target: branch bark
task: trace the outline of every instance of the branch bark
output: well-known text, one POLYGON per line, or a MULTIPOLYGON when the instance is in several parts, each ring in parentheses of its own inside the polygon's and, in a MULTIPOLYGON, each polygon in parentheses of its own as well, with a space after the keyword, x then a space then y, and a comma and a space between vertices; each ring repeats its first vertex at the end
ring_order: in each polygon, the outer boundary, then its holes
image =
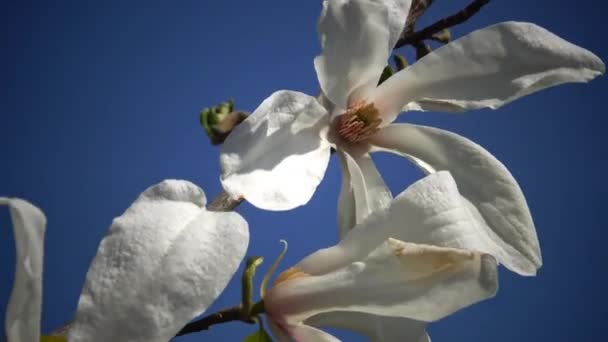
POLYGON ((433 4, 434 0, 414 0, 410 8, 410 10, 407 16, 406 25, 403 31, 401 36, 403 37, 410 34, 414 32, 416 22, 420 16, 425 13, 428 8, 433 4))
POLYGON ((241 306, 235 306, 204 317, 199 320, 190 323, 183 327, 180 331, 176 336, 180 336, 205 330, 208 330, 212 325, 224 323, 232 321, 240 321, 252 324, 254 323, 250 320, 246 320, 241 317, 241 306))
POLYGON ((240 203, 242 203, 244 199, 235 199, 230 196, 226 191, 223 191, 217 195, 207 206, 207 210, 211 211, 222 212, 232 211, 236 209, 240 203))
POLYGON ((192 322, 183 327, 175 337, 207 330, 213 325, 225 323, 233 321, 238 321, 250 324, 254 324, 255 320, 252 318, 265 312, 263 300, 254 304, 248 316, 244 314, 241 305, 236 306, 222 310, 218 312, 208 315, 198 320, 192 322))
MULTIPOLYGON (((420 43, 445 29, 458 25, 466 21, 481 10, 481 8, 490 2, 490 0, 474 0, 462 10, 450 16, 441 19, 429 26, 419 31, 413 32, 413 26, 412 27, 411 32, 407 32, 408 24, 402 36, 395 45, 395 49, 408 45, 412 45, 415 46, 420 43)), ((423 13, 420 13, 415 17, 416 19, 423 13)), ((415 22, 411 24, 415 25, 415 22)))

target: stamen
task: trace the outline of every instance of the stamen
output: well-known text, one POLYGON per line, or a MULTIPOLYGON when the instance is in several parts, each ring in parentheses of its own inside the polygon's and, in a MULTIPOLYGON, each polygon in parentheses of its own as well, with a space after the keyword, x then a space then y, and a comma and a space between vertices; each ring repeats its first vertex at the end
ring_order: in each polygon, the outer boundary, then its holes
POLYGON ((336 130, 341 137, 349 142, 354 143, 362 141, 367 139, 379 130, 379 126, 382 121, 379 117, 379 113, 373 103, 358 103, 350 108, 343 114, 338 117, 336 123, 336 130))

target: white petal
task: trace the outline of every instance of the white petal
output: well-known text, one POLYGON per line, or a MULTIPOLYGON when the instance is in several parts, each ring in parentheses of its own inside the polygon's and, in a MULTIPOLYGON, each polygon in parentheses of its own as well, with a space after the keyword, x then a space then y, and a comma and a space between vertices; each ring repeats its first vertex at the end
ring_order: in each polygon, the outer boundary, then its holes
POLYGON ((441 171, 432 174, 414 183, 393 200, 388 210, 377 211, 362 223, 354 228, 338 245, 315 252, 298 263, 297 267, 304 272, 315 275, 329 272, 345 266, 366 256, 383 241, 389 237, 411 242, 481 251, 493 255, 508 267, 515 269, 522 268, 526 260, 517 253, 498 244, 496 235, 488 226, 475 208, 461 196, 454 180, 448 172, 441 171))
POLYGON ((328 98, 336 105, 341 108, 348 108, 346 103, 361 100, 376 86, 382 71, 386 65, 390 50, 389 43, 388 11, 386 6, 367 0, 325 0, 323 4, 323 8, 318 26, 322 49, 322 54, 316 57, 314 63, 321 88, 328 98))
POLYGON ((504 165, 480 146, 457 134, 434 128, 402 124, 395 124, 384 128, 372 138, 374 144, 391 152, 402 154, 419 161, 418 165, 426 172, 437 170, 449 170, 454 178, 460 192, 470 203, 470 215, 480 223, 479 233, 483 233, 498 247, 495 251, 480 249, 493 253, 501 263, 513 271, 525 275, 533 275, 542 264, 540 248, 533 221, 524 196, 516 181, 504 165))
POLYGON ((378 88, 375 97, 376 106, 385 114, 387 123, 393 118, 411 101, 420 101, 417 105, 423 109, 464 110, 483 108, 497 108, 518 98, 545 88, 569 82, 586 82, 605 72, 605 67, 601 60, 591 52, 568 42, 548 31, 531 23, 506 22, 484 28, 471 33, 434 51, 416 63, 393 76, 378 88))
POLYGON ((365 218, 375 211, 382 210, 388 207, 392 199, 392 195, 378 171, 368 153, 355 153, 351 154, 343 150, 339 150, 343 176, 342 188, 340 193, 338 214, 339 230, 341 238, 357 224, 361 223, 365 218))
POLYGON ((294 324, 290 324, 274 322, 270 316, 269 317, 268 325, 275 338, 276 342, 290 342, 294 341, 299 342, 341 342, 333 336, 320 330, 310 326, 298 323, 294 324))
POLYGON ((222 291, 244 257, 249 237, 247 223, 236 213, 221 213, 209 212, 203 207, 204 193, 200 188, 187 181, 167 180, 147 189, 122 215, 114 220, 107 235, 101 242, 96 256, 88 272, 84 288, 79 300, 78 309, 69 336, 69 342, 121 341, 140 342, 167 342, 190 320, 204 311, 222 291))
POLYGON ((292 342, 292 341, 291 337, 287 335, 287 331, 285 331, 272 321, 272 317, 268 316, 268 326, 271 331, 273 336, 274 336, 276 342, 292 342))
POLYGON ((8 205, 10 212, 13 226, 17 258, 15 276, 13 287, 7 308, 5 326, 8 342, 38 342, 40 338, 40 325, 42 305, 42 282, 44 247, 44 236, 46 228, 46 217, 41 210, 28 202, 17 198, 8 198, 0 197, 0 205, 8 205))
POLYGON ((255 206, 267 210, 288 210, 307 203, 323 177, 329 161, 330 144, 320 136, 326 131, 329 124, 328 113, 314 98, 303 93, 288 91, 277 91, 268 98, 242 123, 233 130, 222 146, 220 160, 222 172, 221 181, 225 190, 235 198, 242 197, 255 206))
MULTIPOLYGON (((351 231, 335 246, 319 250, 300 261, 296 266, 306 273, 317 275, 333 271, 343 267, 363 258, 369 254, 389 237, 397 238, 409 242, 408 230, 433 232, 438 231, 470 231, 476 222, 472 219, 466 220, 467 211, 463 202, 460 198, 453 180, 448 172, 439 172, 428 176, 412 184, 392 201, 388 210, 379 210, 374 212, 365 220, 351 231), (453 196, 445 197, 453 191, 456 191, 456 202, 453 196), (452 216, 452 212, 465 213, 458 216, 452 216), (435 218, 446 216, 442 221, 435 218)), ((449 246, 467 248, 468 246, 449 246)))
POLYGON ((401 111, 429 111, 436 112, 457 113, 466 111, 466 109, 459 105, 447 101, 443 101, 427 99, 428 100, 420 100, 415 102, 411 102, 406 105, 401 111))
POLYGON ((294 324, 287 327, 291 336, 292 336, 295 341, 300 342, 340 342, 340 340, 330 334, 323 331, 315 328, 308 325, 300 324, 294 324))
POLYGON ((373 342, 430 342, 427 334, 425 330, 428 323, 404 318, 380 316, 358 312, 336 311, 317 315, 307 319, 305 323, 313 326, 322 327, 329 327, 350 330, 361 334, 367 337, 373 342))
POLYGON ((287 322, 299 322, 320 313, 336 311, 354 311, 387 316, 408 318, 425 321, 436 321, 458 310, 494 295, 497 288, 497 272, 495 259, 491 255, 463 250, 407 243, 398 240, 388 239, 363 260, 353 263, 346 267, 322 275, 302 276, 283 281, 271 289, 265 298, 266 311, 275 316, 280 316, 287 322))
POLYGON ((349 164, 354 164, 351 157, 338 149, 338 154, 340 162, 342 177, 341 188, 338 200, 338 209, 337 218, 339 235, 341 240, 356 224, 356 206, 353 185, 353 181, 357 181, 358 176, 355 172, 354 180, 349 169, 349 164))
POLYGON ((389 31, 390 35, 388 47, 390 52, 396 44, 402 33, 404 28, 411 4, 412 0, 370 0, 380 4, 386 7, 388 11, 388 19, 389 31))

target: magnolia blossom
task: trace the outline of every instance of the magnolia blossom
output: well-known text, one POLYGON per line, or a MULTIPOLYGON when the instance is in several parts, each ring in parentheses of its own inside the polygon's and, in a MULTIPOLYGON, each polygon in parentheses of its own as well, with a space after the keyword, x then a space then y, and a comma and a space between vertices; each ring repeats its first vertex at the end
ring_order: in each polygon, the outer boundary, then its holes
POLYGON ((375 212, 349 232, 338 245, 313 253, 280 275, 264 298, 265 308, 274 331, 281 341, 338 341, 334 337, 316 328, 321 326, 344 328, 360 332, 375 341, 394 342, 420 342, 429 340, 425 330, 426 323, 440 319, 462 308, 494 295, 497 288, 497 263, 495 258, 484 251, 485 241, 476 233, 478 222, 468 214, 468 209, 459 194, 454 180, 448 172, 442 171, 429 176, 415 183, 394 199, 386 210, 375 212))
MULTIPOLYGON (((205 208, 206 199, 203 190, 188 181, 167 180, 149 188, 120 216, 115 218, 106 237, 101 242, 96 256, 88 272, 68 338, 69 342, 123 341, 168 342, 187 322, 204 311, 222 291, 240 264, 248 245, 248 227, 246 221, 236 213, 209 212, 205 208)), ((6 330, 9 342, 40 342, 40 327, 43 243, 45 216, 39 209, 21 200, 0 198, 0 204, 9 204, 14 224, 18 258, 15 284, 7 312, 6 330)))
POLYGON ((482 108, 497 108, 520 97, 548 87, 568 82, 585 82, 603 73, 606 67, 593 53, 568 42, 542 28, 530 23, 506 22, 475 31, 436 50, 379 85, 378 80, 402 28, 410 5, 409 0, 325 0, 318 27, 322 49, 314 64, 322 92, 321 101, 304 93, 282 90, 274 93, 261 104, 248 119, 234 129, 223 145, 221 155, 222 183, 226 191, 235 197, 242 197, 261 209, 286 210, 307 203, 324 175, 332 147, 338 152, 344 177, 339 202, 339 227, 342 235, 372 212, 384 208, 390 203, 392 196, 370 158, 370 152, 386 151, 406 157, 427 174, 442 170, 451 171, 472 216, 478 221, 479 233, 492 244, 497 259, 511 270, 524 275, 533 275, 542 262, 534 225, 521 189, 507 168, 482 147, 459 135, 431 127, 392 123, 402 110, 460 111, 482 108))

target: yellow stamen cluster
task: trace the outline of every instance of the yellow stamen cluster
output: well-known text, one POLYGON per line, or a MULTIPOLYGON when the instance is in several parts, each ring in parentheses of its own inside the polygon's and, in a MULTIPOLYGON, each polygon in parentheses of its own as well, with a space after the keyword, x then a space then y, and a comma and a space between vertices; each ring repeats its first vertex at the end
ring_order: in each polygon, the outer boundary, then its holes
POLYGON ((360 103, 351 107, 343 114, 338 117, 336 121, 336 129, 340 137, 351 143, 359 142, 367 139, 379 130, 379 126, 382 121, 379 116, 379 112, 376 108, 373 103, 360 103))

